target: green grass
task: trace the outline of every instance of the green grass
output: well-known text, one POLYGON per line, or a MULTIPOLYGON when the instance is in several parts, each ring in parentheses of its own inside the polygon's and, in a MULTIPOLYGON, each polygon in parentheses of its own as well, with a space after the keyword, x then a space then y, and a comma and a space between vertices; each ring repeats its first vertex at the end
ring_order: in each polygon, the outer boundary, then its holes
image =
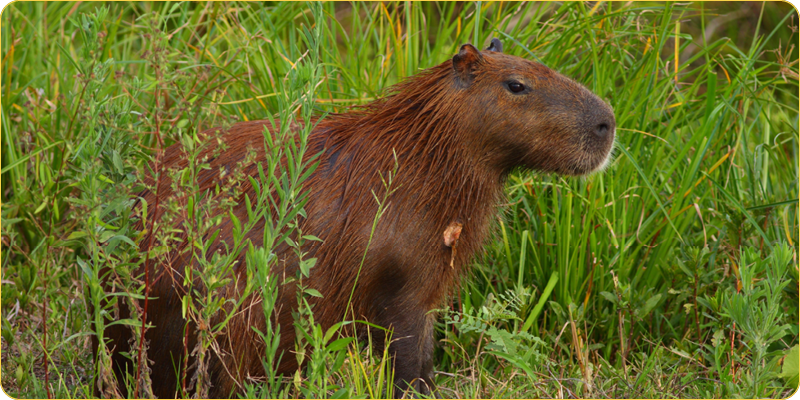
MULTIPOLYGON (((443 307, 434 366, 442 397, 787 397, 797 388, 797 365, 783 359, 798 343, 798 115, 797 12, 783 3, 407 3, 326 3, 316 12, 305 3, 111 3, 107 15, 94 20, 99 4, 23 2, 5 7, 0 24, 2 167, 2 387, 12 397, 90 397, 97 368, 88 341, 98 315, 86 310, 105 296, 97 275, 103 265, 130 272, 138 233, 133 231, 128 200, 147 164, 165 145, 192 138, 197 130, 247 120, 339 112, 379 97, 387 87, 414 73, 449 59, 464 42, 485 46, 493 36, 502 39, 506 53, 534 59, 582 83, 613 106, 618 125, 615 158, 606 171, 582 179, 519 171, 509 178, 506 203, 484 253, 474 260, 471 275, 443 307), (45 353, 47 357, 49 391, 45 388, 45 353), (301 59, 312 42, 320 46, 301 59), (302 102, 300 115, 291 107, 302 102)), ((366 345, 335 343, 320 332, 305 343, 319 354, 289 385, 265 384, 250 386, 248 396, 385 396, 389 371, 385 355, 371 355, 366 345)), ((193 313, 205 319, 216 310, 213 296, 193 313)), ((143 290, 135 277, 123 283, 134 294, 143 290)))

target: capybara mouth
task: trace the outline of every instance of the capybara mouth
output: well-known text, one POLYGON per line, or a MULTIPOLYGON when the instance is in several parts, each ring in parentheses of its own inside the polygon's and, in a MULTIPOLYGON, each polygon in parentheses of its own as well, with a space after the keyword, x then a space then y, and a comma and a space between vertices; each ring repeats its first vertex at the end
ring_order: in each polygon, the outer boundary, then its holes
POLYGON ((613 159, 613 149, 616 142, 616 130, 615 128, 609 133, 610 137, 606 141, 605 148, 603 152, 593 160, 583 174, 591 174, 604 171, 610 164, 613 159))
POLYGON ((613 150, 615 142, 616 129, 610 132, 608 137, 603 138, 602 143, 598 143, 593 140, 586 140, 578 146, 582 149, 578 153, 571 156, 572 160, 563 167, 556 170, 555 172, 562 175, 573 176, 582 176, 602 172, 610 165, 613 160, 613 150))

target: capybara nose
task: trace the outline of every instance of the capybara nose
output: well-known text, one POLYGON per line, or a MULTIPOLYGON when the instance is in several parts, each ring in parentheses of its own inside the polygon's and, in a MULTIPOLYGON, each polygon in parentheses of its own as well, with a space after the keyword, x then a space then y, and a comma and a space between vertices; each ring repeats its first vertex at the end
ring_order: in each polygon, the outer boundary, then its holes
POLYGON ((604 138, 609 132, 610 131, 610 127, 608 123, 603 122, 597 125, 594 130, 594 134, 600 138, 604 138))
POLYGON ((583 123, 585 135, 594 136, 595 140, 599 140, 603 143, 609 140, 613 140, 613 136, 615 132, 615 119, 613 111, 608 104, 593 94, 589 92, 583 106, 584 108, 583 123))

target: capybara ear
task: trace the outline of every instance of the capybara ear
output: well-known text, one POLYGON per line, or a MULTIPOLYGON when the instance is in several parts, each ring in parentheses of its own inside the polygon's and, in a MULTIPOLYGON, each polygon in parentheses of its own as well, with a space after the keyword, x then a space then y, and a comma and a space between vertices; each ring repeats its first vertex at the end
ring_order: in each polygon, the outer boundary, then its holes
POLYGON ((500 40, 496 38, 492 38, 491 42, 489 46, 486 50, 489 51, 497 52, 502 53, 503 49, 502 43, 500 40))
POLYGON ((460 85, 465 88, 470 85, 474 77, 474 71, 477 64, 483 61, 483 58, 478 50, 470 44, 462 45, 458 54, 453 57, 453 67, 460 85))

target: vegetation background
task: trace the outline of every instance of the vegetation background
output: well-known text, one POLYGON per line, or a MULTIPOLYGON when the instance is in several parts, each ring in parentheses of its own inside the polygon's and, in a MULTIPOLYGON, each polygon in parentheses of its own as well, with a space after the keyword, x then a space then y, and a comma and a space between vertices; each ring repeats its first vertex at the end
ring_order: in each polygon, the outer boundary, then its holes
MULTIPOLYGON (((133 276, 139 239, 130 205, 147 165, 166 146, 180 140, 193 149, 199 130, 245 120, 306 118, 368 102, 405 77, 449 59, 464 42, 484 47, 493 36, 502 39, 506 53, 534 59, 579 81, 614 106, 619 130, 614 161, 604 173, 584 178, 568 178, 521 171, 509 177, 507 200, 484 254, 474 260, 473 272, 442 309, 434 364, 442 397, 635 397, 789 397, 798 387, 798 99, 797 12, 789 4, 777 2, 668 3, 610 2, 341 3, 155 2, 118 3, 18 2, 5 7, 0 22, 2 169, 2 389, 12 397, 92 397, 95 382, 108 382, 106 358, 92 358, 89 335, 103 333, 103 312, 113 312, 113 300, 99 283, 100 267, 111 267, 135 307, 143 297, 145 277, 133 276)), ((322 397, 385 397, 387 358, 319 331, 297 346, 315 349, 306 370, 281 385, 277 376, 248 386, 247 396, 322 397)), ((192 299, 188 314, 197 322, 220 311, 219 299, 192 299)), ((208 295, 225 269, 201 270, 208 295)), ((182 172, 188 198, 197 166, 182 172)), ((288 170, 292 190, 300 192, 302 175, 288 170)), ((196 229, 213 230, 214 222, 197 217, 196 229)), ((268 260, 268 252, 251 249, 252 256, 268 260)), ((313 315, 303 314, 302 323, 313 328, 313 315)), ((136 317, 125 323, 138 332, 136 317)), ((282 223, 291 227, 290 212, 282 223)))

